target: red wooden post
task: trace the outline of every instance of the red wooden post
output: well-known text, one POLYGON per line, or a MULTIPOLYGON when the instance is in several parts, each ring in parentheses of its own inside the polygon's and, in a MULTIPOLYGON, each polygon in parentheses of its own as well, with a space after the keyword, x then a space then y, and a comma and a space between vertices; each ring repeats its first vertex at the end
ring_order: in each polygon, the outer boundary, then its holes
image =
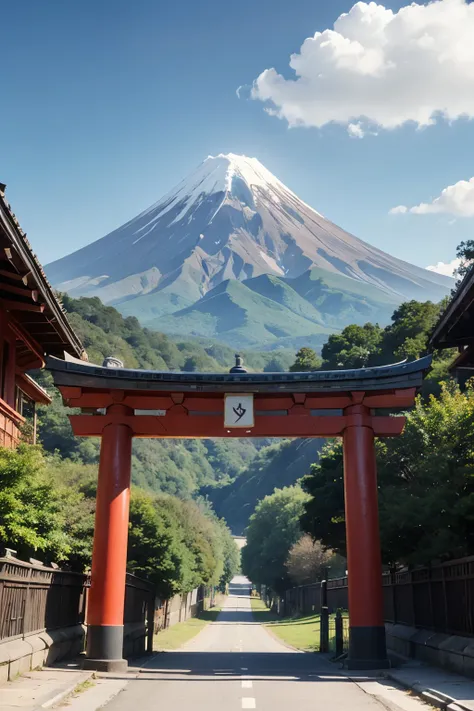
POLYGON ((362 404, 347 407, 343 414, 351 416, 343 435, 345 500, 350 630, 350 647, 346 664, 348 668, 357 669, 387 668, 389 664, 387 657, 383 609, 382 567, 381 562, 374 432, 371 426, 370 409, 362 404))
MULTIPOLYGON (((106 671, 120 671, 126 669, 128 663, 122 658, 123 644, 123 623, 125 590, 130 488, 132 430, 127 426, 118 422, 105 427, 102 436, 97 494, 91 581, 87 617, 88 629, 85 668, 106 671)), ((108 408, 108 413, 128 415, 131 410, 121 405, 114 405, 108 408)))

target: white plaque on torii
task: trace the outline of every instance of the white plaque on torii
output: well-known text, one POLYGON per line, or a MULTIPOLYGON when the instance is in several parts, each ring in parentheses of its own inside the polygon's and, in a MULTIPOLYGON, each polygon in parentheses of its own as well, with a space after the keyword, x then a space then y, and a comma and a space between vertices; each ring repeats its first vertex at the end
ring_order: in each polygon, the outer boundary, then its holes
POLYGON ((253 394, 226 395, 225 394, 225 401, 224 426, 227 428, 250 428, 254 426, 254 399, 253 394))

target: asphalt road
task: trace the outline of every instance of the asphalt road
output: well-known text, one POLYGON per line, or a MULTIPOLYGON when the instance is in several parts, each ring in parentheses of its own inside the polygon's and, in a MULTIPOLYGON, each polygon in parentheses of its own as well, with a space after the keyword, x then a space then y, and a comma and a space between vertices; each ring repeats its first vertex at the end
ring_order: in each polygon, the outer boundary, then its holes
POLYGON ((197 636, 178 651, 159 654, 150 661, 136 680, 130 681, 122 692, 105 707, 106 711, 154 711, 158 709, 169 711, 237 711, 241 709, 257 709, 261 711, 343 711, 381 711, 385 709, 411 711, 426 711, 429 707, 400 690, 393 688, 390 683, 359 679, 357 683, 342 675, 337 667, 315 654, 303 654, 288 648, 278 641, 261 625, 254 622, 251 613, 248 581, 244 578, 235 578, 232 584, 230 594, 217 621, 209 625, 197 636))

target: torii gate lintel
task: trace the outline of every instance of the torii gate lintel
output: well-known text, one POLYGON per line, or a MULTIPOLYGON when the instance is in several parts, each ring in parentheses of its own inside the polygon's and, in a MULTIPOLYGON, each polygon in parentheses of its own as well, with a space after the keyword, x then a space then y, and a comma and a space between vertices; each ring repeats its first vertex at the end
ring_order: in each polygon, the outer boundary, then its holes
MULTIPOLYGON (((225 374, 162 373, 113 367, 101 367, 77 361, 48 360, 48 366, 67 406, 81 409, 81 414, 69 416, 76 436, 101 436, 101 445, 91 582, 88 610, 88 636, 86 662, 88 668, 118 671, 127 666, 122 657, 123 629, 132 439, 136 437, 171 438, 256 437, 342 437, 344 450, 344 475, 350 626, 350 645, 347 666, 353 669, 385 668, 388 664, 385 637, 375 449, 375 438, 401 435, 405 421, 403 416, 394 417, 382 411, 403 409, 412 405, 432 360, 429 356, 414 362, 364 369, 306 373, 248 374, 240 366, 225 374), (226 397, 252 403, 251 425, 226 422, 226 397)), ((238 420, 246 409, 241 405, 234 410, 238 420)))

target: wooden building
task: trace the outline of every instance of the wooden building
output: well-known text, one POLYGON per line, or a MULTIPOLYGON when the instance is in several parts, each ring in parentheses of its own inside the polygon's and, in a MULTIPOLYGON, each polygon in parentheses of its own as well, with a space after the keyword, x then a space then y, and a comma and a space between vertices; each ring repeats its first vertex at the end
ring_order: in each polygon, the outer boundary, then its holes
POLYGON ((451 366, 450 370, 456 377, 461 385, 469 378, 474 376, 474 265, 466 275, 457 288, 448 306, 436 325, 430 340, 430 345, 436 349, 455 348, 459 351, 451 366))
POLYGON ((25 419, 26 412, 29 408, 35 422, 35 407, 37 403, 46 404, 51 401, 48 395, 26 372, 44 366, 46 355, 55 355, 62 358, 65 352, 77 358, 85 359, 85 353, 82 345, 70 326, 65 313, 47 280, 43 270, 5 197, 5 185, 0 183, 0 446, 14 447, 18 444, 25 419))

